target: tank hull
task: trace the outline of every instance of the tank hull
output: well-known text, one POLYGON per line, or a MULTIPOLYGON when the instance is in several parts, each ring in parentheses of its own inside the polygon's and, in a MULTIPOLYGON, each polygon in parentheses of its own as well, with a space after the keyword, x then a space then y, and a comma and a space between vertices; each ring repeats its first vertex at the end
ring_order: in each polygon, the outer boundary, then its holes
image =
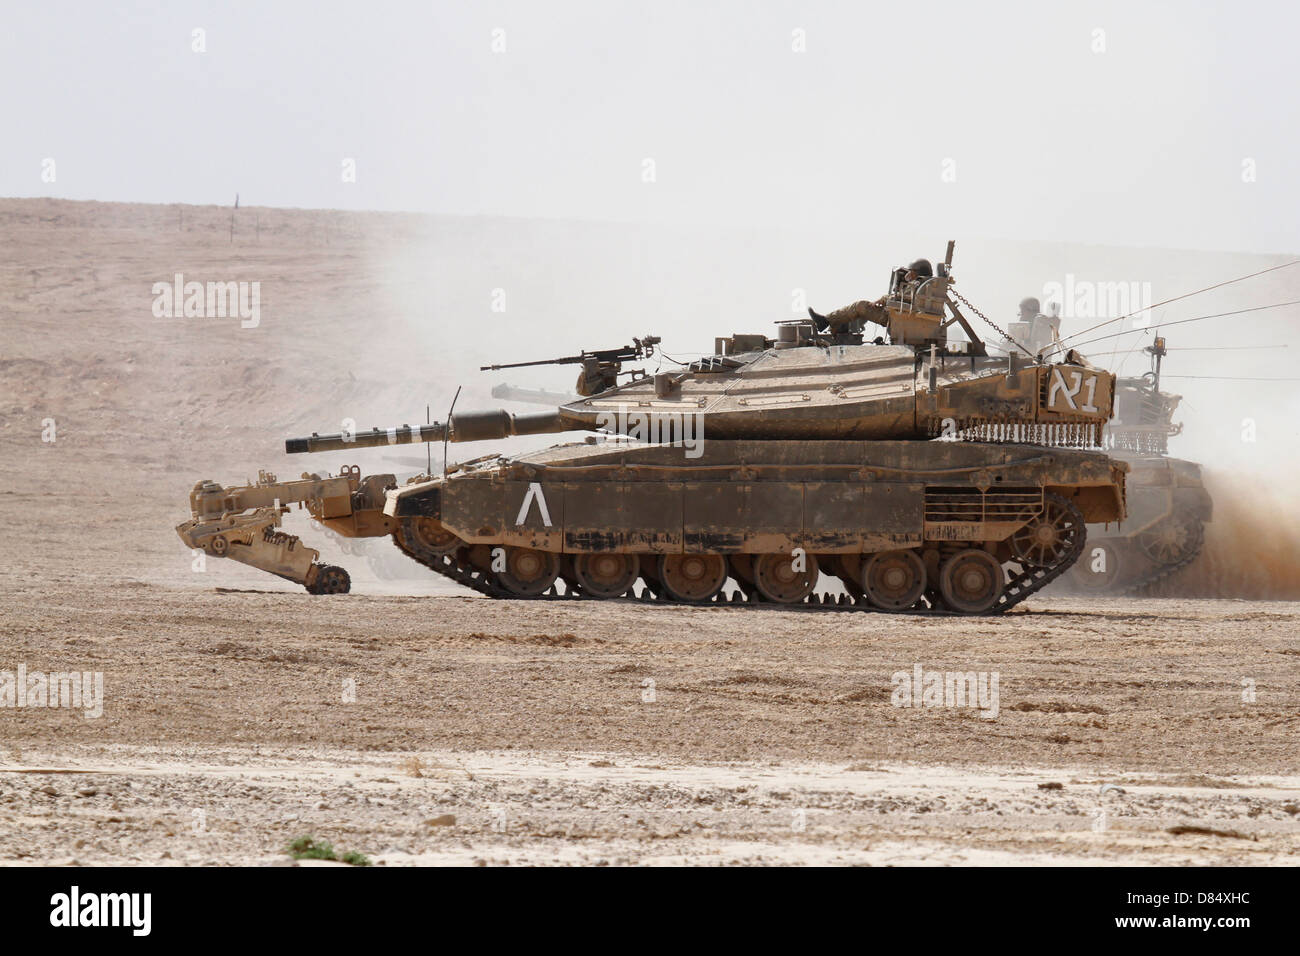
POLYGON ((719 600, 723 589, 709 586, 720 575, 765 604, 800 604, 811 598, 819 570, 839 579, 849 598, 880 610, 943 610, 996 614, 1063 574, 1084 547, 1084 521, 1114 521, 1124 514, 1123 468, 1099 452, 1024 445, 952 442, 714 441, 689 460, 681 447, 616 443, 565 445, 518 457, 489 459, 452 474, 390 491, 385 513, 400 525, 394 539, 400 548, 433 569, 493 597, 623 596, 639 585, 655 599, 719 600), (611 570, 601 582, 584 586, 584 569, 603 561, 611 570))

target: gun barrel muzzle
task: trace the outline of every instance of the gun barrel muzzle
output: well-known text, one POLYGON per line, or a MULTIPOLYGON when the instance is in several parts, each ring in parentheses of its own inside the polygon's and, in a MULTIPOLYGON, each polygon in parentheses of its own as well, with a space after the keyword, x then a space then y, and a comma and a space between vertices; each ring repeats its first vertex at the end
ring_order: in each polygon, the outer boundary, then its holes
POLYGON ((556 433, 576 427, 565 423, 557 411, 522 414, 514 414, 501 410, 460 412, 452 416, 450 430, 444 422, 415 426, 404 425, 386 430, 375 428, 367 432, 345 433, 326 435, 314 433, 309 437, 286 439, 285 448, 287 454, 308 453, 442 441, 463 442, 498 439, 516 435, 556 433))
POLYGON ((442 441, 446 433, 446 426, 442 423, 414 426, 405 425, 384 430, 376 428, 366 432, 345 433, 322 435, 314 433, 307 438, 286 438, 285 447, 286 453, 293 454, 378 447, 394 445, 442 441))

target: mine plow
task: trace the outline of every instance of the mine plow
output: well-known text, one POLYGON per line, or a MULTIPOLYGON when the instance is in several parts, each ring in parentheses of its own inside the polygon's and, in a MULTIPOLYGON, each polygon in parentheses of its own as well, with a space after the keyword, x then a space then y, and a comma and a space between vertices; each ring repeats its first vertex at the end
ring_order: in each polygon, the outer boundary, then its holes
POLYGON ((396 524, 383 513, 386 492, 396 487, 395 477, 389 473, 361 478, 360 467, 352 466, 331 477, 304 474, 300 480, 282 482, 263 470, 254 484, 225 487, 207 479, 197 482, 190 493, 191 519, 176 527, 181 540, 189 547, 215 557, 228 558, 302 585, 312 594, 336 594, 350 591, 350 574, 341 567, 320 563, 320 552, 304 545, 299 537, 277 530, 292 504, 297 504, 325 527, 349 538, 389 535, 396 524))

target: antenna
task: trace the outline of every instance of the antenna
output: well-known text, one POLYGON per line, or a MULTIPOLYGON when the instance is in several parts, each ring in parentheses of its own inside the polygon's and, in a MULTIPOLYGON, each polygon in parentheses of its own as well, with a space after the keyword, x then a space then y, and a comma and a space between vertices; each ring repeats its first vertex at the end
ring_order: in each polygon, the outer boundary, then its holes
POLYGON ((1159 388, 1162 362, 1163 357, 1167 354, 1166 347, 1166 339, 1162 336, 1156 336, 1152 345, 1145 348, 1144 351, 1148 352, 1152 357, 1154 369, 1154 390, 1158 392, 1159 388))
MULTIPOLYGON (((1200 316, 1168 322, 1162 322, 1150 327, 1131 329, 1104 335, 1075 344, 1071 347, 1076 349, 1091 344, 1118 336, 1138 333, 1145 334, 1152 333, 1160 329, 1183 324, 1217 318, 1250 313, 1296 305, 1300 305, 1300 300, 1290 300, 1290 301, 1200 316)), ((1056 351, 1060 346, 1059 342, 1051 351, 1056 351)))
POLYGON ((447 421, 444 430, 444 460, 443 475, 445 476, 447 472, 447 449, 452 423, 452 414, 461 390, 461 386, 458 387, 447 415, 447 421))
MULTIPOLYGON (((1165 305, 1225 286, 1239 282, 1285 268, 1300 264, 1300 260, 1293 260, 1285 263, 1232 279, 1226 280, 1204 288, 1182 294, 1136 311, 1114 318, 1106 320, 1098 324, 1071 334, 1062 338, 1061 343, 1089 333, 1095 330, 1141 313, 1165 305)), ((1079 343, 1071 347, 1076 348, 1085 343, 1079 343)))

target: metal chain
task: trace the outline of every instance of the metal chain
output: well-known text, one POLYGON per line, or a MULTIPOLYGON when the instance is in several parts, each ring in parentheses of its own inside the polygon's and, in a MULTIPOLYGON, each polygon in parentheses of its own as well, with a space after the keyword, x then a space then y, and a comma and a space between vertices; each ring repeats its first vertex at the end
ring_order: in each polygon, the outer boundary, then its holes
POLYGON ((950 288, 949 293, 967 307, 990 327, 1003 337, 1004 340, 1012 342, 1021 348, 1028 354, 1032 354, 1012 338, 1007 332, 1002 329, 991 320, 977 307, 966 298, 954 289, 950 288))

